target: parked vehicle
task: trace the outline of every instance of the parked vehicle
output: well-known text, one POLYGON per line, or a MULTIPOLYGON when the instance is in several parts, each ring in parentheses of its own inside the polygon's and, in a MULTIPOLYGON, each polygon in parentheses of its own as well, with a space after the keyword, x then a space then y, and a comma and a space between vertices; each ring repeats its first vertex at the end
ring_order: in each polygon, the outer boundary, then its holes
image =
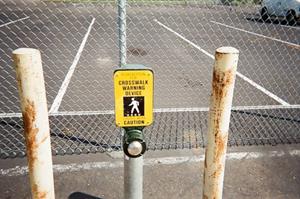
POLYGON ((300 18, 300 0, 263 0, 261 3, 260 15, 263 20, 267 20, 272 16, 278 17, 282 17, 286 20, 289 25, 295 25, 300 18))

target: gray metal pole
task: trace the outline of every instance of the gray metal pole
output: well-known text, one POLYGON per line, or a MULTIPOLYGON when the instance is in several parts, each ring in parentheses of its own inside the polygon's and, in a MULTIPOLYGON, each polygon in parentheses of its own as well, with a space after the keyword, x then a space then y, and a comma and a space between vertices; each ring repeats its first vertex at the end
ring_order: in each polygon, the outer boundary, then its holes
POLYGON ((143 156, 136 158, 128 158, 125 154, 124 159, 124 198, 127 199, 142 199, 143 197, 143 156))
POLYGON ((126 48, 127 50, 126 43, 126 0, 118 0, 118 25, 119 43, 119 66, 121 67, 125 65, 126 63, 126 48))
MULTIPOLYGON (((130 158, 125 155, 124 156, 124 198, 127 199, 142 199, 143 197, 143 158, 142 156, 137 158, 130 158)), ((126 0, 118 0, 118 18, 119 46, 119 66, 121 67, 125 65, 126 63, 126 49, 127 51, 126 42, 126 0)))

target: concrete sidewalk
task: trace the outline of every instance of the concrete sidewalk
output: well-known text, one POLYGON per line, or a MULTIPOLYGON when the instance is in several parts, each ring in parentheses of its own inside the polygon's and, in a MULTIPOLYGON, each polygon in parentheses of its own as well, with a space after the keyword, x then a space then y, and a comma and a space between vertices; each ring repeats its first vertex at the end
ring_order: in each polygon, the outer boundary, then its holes
MULTIPOLYGON (((223 198, 234 199, 247 198, 293 199, 300 198, 300 145, 279 145, 277 146, 262 146, 229 148, 226 162, 226 166, 223 198)), ((57 199, 123 199, 123 154, 119 152, 117 153, 63 156, 54 157, 54 166, 55 190, 57 199)), ((152 151, 147 151, 145 155, 144 178, 144 199, 166 199, 172 198, 189 199, 202 199, 202 188, 204 149, 198 149, 196 150, 152 151)), ((0 189, 1 193, 0 198, 7 199, 16 199, 31 198, 30 193, 28 175, 26 168, 26 159, 11 159, 7 160, 0 160, 0 189)))

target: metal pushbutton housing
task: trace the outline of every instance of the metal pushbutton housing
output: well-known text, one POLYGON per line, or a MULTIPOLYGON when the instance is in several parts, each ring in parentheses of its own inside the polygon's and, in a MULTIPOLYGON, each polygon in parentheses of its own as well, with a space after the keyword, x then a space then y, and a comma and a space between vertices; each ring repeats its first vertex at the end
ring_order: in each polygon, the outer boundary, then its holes
POLYGON ((139 157, 145 153, 146 149, 146 143, 144 139, 143 130, 144 127, 136 127, 132 128, 130 127, 126 127, 128 128, 124 128, 125 132, 123 138, 123 150, 126 155, 131 158, 134 158, 139 157))

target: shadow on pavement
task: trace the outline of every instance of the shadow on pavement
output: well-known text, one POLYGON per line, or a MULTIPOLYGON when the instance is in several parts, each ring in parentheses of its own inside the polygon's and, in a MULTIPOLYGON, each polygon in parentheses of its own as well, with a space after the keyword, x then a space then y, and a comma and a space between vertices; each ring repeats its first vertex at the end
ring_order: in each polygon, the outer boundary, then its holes
POLYGON ((93 196, 80 192, 75 192, 71 194, 68 198, 69 199, 104 199, 102 198, 101 198, 93 196))
POLYGON ((262 23, 272 24, 276 24, 289 26, 294 27, 299 27, 300 25, 300 21, 297 22, 293 25, 289 25, 286 20, 278 18, 270 18, 266 20, 263 20, 261 17, 257 16, 247 16, 246 19, 250 21, 262 23))

